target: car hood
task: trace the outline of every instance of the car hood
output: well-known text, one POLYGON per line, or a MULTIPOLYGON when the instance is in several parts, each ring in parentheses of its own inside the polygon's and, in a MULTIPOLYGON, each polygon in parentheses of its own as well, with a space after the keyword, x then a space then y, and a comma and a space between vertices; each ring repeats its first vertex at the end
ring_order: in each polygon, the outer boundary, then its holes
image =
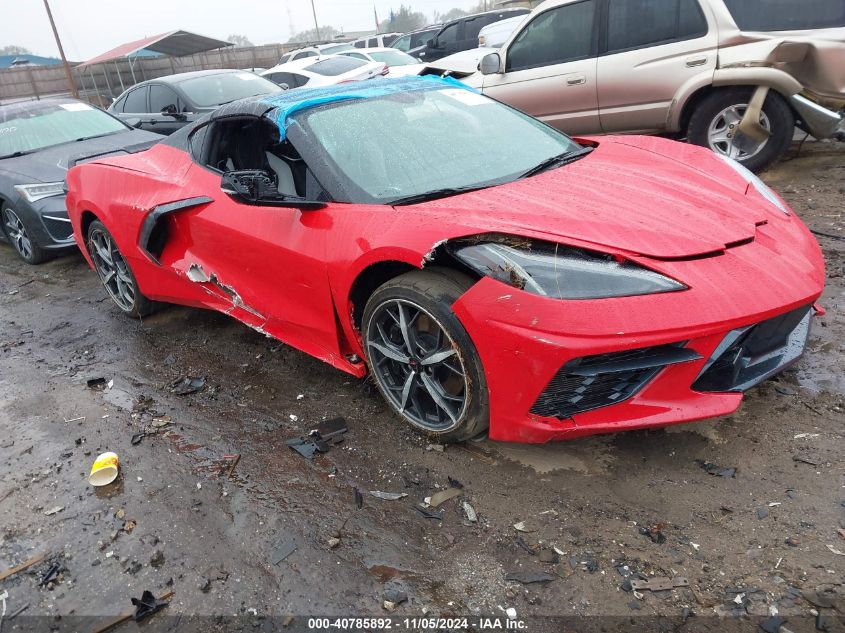
POLYGON ((765 205, 745 196, 748 183, 708 150, 665 140, 643 137, 604 137, 593 152, 578 161, 533 177, 500 186, 420 204, 413 207, 481 232, 495 232, 527 235, 565 243, 569 240, 661 259, 690 258, 719 251, 755 237, 757 226, 771 216, 765 205))
POLYGON ((127 131, 70 143, 66 143, 45 149, 13 159, 0 160, 0 171, 10 172, 30 182, 51 182, 64 180, 67 171, 70 166, 106 156, 126 155, 145 150, 165 137, 160 135, 140 130, 127 130, 127 131))
POLYGON ((457 78, 467 77, 478 72, 478 66, 482 58, 486 55, 493 52, 498 52, 499 48, 485 47, 480 47, 456 53, 431 62, 427 62, 426 65, 430 71, 428 74, 441 74, 446 71, 451 75, 457 78))

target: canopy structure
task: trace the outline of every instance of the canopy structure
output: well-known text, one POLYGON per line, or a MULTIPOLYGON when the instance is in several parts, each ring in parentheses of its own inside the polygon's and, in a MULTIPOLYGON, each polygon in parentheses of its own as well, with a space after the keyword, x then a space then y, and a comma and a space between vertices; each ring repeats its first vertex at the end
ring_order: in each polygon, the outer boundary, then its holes
POLYGON ((233 45, 229 42, 181 30, 177 30, 126 43, 79 64, 80 67, 111 61, 126 57, 141 56, 156 53, 173 56, 185 56, 233 45))

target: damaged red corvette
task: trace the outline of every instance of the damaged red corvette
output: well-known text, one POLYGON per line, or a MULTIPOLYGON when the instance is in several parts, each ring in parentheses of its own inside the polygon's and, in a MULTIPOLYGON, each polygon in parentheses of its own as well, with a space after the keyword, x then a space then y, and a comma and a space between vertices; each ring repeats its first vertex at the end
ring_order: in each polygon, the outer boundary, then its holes
POLYGON ((144 152, 98 159, 70 170, 68 207, 77 242, 117 306, 128 315, 147 315, 158 301, 221 310, 255 329, 360 377, 369 371, 389 404, 409 425, 442 441, 460 441, 487 431, 493 440, 539 442, 682 422, 733 413, 744 391, 794 363, 803 352, 824 280, 823 260, 816 240, 779 197, 747 170, 702 148, 656 138, 618 137, 573 140, 540 122, 450 80, 416 77, 292 91, 230 103, 144 152))

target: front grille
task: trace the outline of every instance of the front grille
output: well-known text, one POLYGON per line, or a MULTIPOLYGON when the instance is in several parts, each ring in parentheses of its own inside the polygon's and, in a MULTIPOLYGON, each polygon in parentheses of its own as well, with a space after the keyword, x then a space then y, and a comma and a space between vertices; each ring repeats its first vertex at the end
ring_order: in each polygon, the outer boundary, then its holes
POLYGON ((805 306, 757 324, 731 331, 717 348, 692 386, 694 390, 702 392, 742 392, 758 384, 794 363, 803 353, 809 333, 812 310, 812 306, 805 306))
POLYGON ((41 216, 46 229, 52 238, 57 241, 63 241, 69 239, 72 234, 72 226, 69 220, 61 218, 58 214, 56 217, 52 218, 48 216, 41 216))
POLYGON ((583 357, 570 361, 560 368, 531 408, 531 413, 543 417, 569 418, 575 414, 619 403, 636 394, 666 366, 701 359, 700 355, 693 350, 687 349, 681 344, 665 345, 583 357))

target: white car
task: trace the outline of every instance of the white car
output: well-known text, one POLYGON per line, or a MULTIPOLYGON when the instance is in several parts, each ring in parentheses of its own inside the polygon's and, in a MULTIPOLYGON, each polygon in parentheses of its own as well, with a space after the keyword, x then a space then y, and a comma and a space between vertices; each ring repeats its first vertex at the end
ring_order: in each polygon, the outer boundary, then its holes
POLYGON ((499 48, 504 44, 520 24, 526 19, 527 15, 520 15, 495 22, 484 27, 479 31, 478 40, 478 47, 484 47, 499 48))
POLYGON ((392 77, 418 75, 426 65, 421 63, 415 58, 403 52, 393 48, 367 48, 345 51, 341 52, 339 55, 366 61, 386 64, 389 70, 388 75, 392 77))
POLYGON ((353 46, 358 49, 365 48, 389 47, 393 42, 403 34, 394 32, 392 33, 385 33, 357 39, 353 42, 353 46))
POLYGON ((261 76, 283 87, 290 89, 305 87, 317 87, 337 84, 353 81, 370 79, 387 75, 388 67, 385 63, 374 62, 337 55, 322 57, 301 59, 276 66, 261 73, 261 76))
POLYGON ((279 60, 279 65, 298 60, 310 57, 316 57, 332 55, 353 48, 352 44, 348 43, 335 43, 333 44, 325 44, 295 49, 281 56, 279 60))

